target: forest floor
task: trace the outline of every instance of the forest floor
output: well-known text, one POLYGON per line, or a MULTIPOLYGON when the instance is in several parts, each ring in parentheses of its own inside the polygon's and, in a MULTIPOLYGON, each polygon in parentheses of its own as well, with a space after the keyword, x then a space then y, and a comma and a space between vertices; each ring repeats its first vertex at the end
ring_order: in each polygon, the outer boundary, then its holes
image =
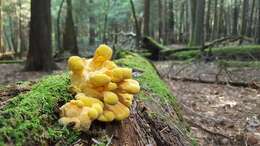
MULTIPOLYGON (((223 68, 218 64, 213 63, 185 62, 157 62, 155 64, 160 73, 168 83, 174 94, 177 98, 183 110, 183 116, 191 126, 192 132, 200 145, 207 146, 212 146, 223 145, 227 146, 248 145, 260 145, 260 93, 259 89, 254 89, 250 87, 237 87, 228 85, 210 84, 195 82, 190 82, 179 80, 173 80, 169 78, 190 78, 204 80, 214 81, 217 73, 219 76, 219 80, 224 81, 230 80, 234 81, 249 82, 256 82, 260 79, 255 75, 260 75, 260 68, 249 68, 245 67, 241 68, 223 68)), ((9 85, 16 82, 25 81, 35 81, 50 73, 34 72, 28 72, 22 71, 23 67, 23 64, 0 64, 0 85, 9 85)), ((54 71, 54 74, 62 72, 66 67, 65 62, 57 63, 61 70, 54 71)), ((28 90, 27 87, 22 87, 20 92, 28 90)))
POLYGON ((181 62, 157 62, 156 66, 158 70, 168 83, 174 94, 177 98, 182 108, 184 117, 191 126, 191 129, 194 136, 202 146, 214 146, 223 145, 227 146, 260 145, 260 91, 249 87, 237 87, 228 85, 212 84, 208 84, 196 82, 190 82, 179 80, 181 78, 186 78, 199 80, 214 81, 216 74, 219 74, 219 80, 224 81, 230 80, 231 77, 233 81, 250 82, 254 79, 255 83, 260 80, 255 77, 260 74, 260 70, 252 68, 232 68, 232 67, 224 69, 220 72, 220 66, 214 63, 205 63, 197 62, 193 63, 181 62), (171 80, 174 78, 178 78, 178 80, 171 80))

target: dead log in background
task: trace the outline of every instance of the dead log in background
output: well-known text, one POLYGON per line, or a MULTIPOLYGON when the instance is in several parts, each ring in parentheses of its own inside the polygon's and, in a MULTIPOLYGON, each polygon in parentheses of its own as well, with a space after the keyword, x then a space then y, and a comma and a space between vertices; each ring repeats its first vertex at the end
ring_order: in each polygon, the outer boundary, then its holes
POLYGON ((172 58, 171 57, 172 55, 179 52, 190 51, 196 51, 208 49, 222 44, 227 43, 235 42, 241 40, 245 40, 250 42, 252 41, 251 38, 250 38, 243 36, 228 36, 230 37, 226 37, 214 40, 208 43, 203 46, 187 47, 178 49, 170 48, 167 47, 162 45, 154 40, 153 38, 149 37, 144 37, 142 47, 151 54, 151 55, 147 57, 153 60, 166 59, 172 58))

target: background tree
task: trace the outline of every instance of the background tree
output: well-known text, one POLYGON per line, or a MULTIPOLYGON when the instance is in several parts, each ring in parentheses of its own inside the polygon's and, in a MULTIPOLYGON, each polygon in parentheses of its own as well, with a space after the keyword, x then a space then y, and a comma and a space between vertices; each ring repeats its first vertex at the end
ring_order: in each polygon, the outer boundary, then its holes
POLYGON ((260 1, 257 1, 257 16, 258 16, 257 20, 256 33, 255 37, 256 39, 256 43, 259 44, 260 44, 260 1))
POLYGON ((200 46, 204 45, 204 14, 205 4, 205 0, 196 0, 196 16, 194 28, 193 35, 191 39, 190 44, 192 46, 200 46))
POLYGON ((150 27, 149 29, 150 25, 149 26, 150 22, 150 0, 144 0, 144 27, 143 32, 145 36, 149 36, 150 34, 150 27))
POLYGON ((26 70, 35 70, 50 71, 57 68, 53 60, 52 56, 51 35, 51 19, 50 0, 39 1, 37 0, 31 0, 31 11, 30 32, 30 37, 29 50, 25 67, 26 70))
POLYGON ((77 45, 77 36, 74 24, 72 12, 72 4, 71 0, 66 0, 67 4, 67 10, 66 21, 65 28, 63 36, 63 48, 64 50, 68 50, 73 54, 77 54, 79 53, 77 45))

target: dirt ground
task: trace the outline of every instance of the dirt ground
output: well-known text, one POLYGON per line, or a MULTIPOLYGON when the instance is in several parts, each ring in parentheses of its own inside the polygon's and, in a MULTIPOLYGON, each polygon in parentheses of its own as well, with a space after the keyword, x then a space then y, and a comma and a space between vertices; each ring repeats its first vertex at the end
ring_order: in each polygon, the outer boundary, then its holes
MULTIPOLYGON (((236 87, 228 85, 210 84, 170 80, 168 77, 176 76, 181 77, 195 78, 202 74, 209 74, 212 76, 218 72, 217 67, 212 64, 208 64, 184 65, 179 64, 175 65, 160 62, 161 63, 155 63, 159 71, 166 79, 175 96, 176 96, 183 110, 184 117, 190 125, 195 138, 197 139, 200 145, 205 146, 247 146, 249 145, 254 146, 260 146, 260 91, 252 88, 236 87)), ((242 69, 238 70, 235 72, 231 72, 231 76, 235 76, 237 73, 240 80, 249 81, 254 77, 260 76, 260 74, 252 74, 260 71, 257 69, 250 69, 246 68, 242 69), (255 70, 255 72, 250 72, 251 70, 255 70)), ((208 76, 204 76, 204 80, 212 80, 215 78, 208 76)), ((221 75, 223 80, 227 78, 227 74, 223 73, 221 75)), ((239 81, 239 78, 235 79, 239 81)))
MULTIPOLYGON (((31 72, 23 71, 24 65, 22 64, 0 64, 0 85, 15 84, 13 83, 24 81, 35 81, 44 76, 45 75, 51 74, 52 73, 42 72, 31 72)), ((60 69, 53 72, 51 72, 55 74, 64 71, 65 68, 66 70, 66 63, 64 62, 61 62, 57 63, 57 64, 59 68, 60 69)))

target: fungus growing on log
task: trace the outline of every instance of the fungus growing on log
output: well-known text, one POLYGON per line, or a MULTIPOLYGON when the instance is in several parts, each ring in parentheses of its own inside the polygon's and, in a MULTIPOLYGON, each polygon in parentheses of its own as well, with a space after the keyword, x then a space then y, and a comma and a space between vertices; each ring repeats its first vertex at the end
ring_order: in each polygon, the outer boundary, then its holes
POLYGON ((112 49, 105 45, 100 45, 96 50, 93 58, 87 59, 76 56, 70 57, 68 61, 68 65, 70 72, 71 83, 70 88, 71 91, 76 94, 75 99, 70 101, 64 105, 60 109, 60 117, 59 122, 64 125, 74 124, 73 128, 80 131, 84 131, 88 130, 93 120, 98 120, 104 122, 110 122, 114 120, 120 121, 126 119, 130 114, 130 109, 133 99, 133 95, 138 93, 140 91, 140 87, 138 82, 132 78, 132 69, 128 68, 119 67, 111 60, 112 56, 112 49))

